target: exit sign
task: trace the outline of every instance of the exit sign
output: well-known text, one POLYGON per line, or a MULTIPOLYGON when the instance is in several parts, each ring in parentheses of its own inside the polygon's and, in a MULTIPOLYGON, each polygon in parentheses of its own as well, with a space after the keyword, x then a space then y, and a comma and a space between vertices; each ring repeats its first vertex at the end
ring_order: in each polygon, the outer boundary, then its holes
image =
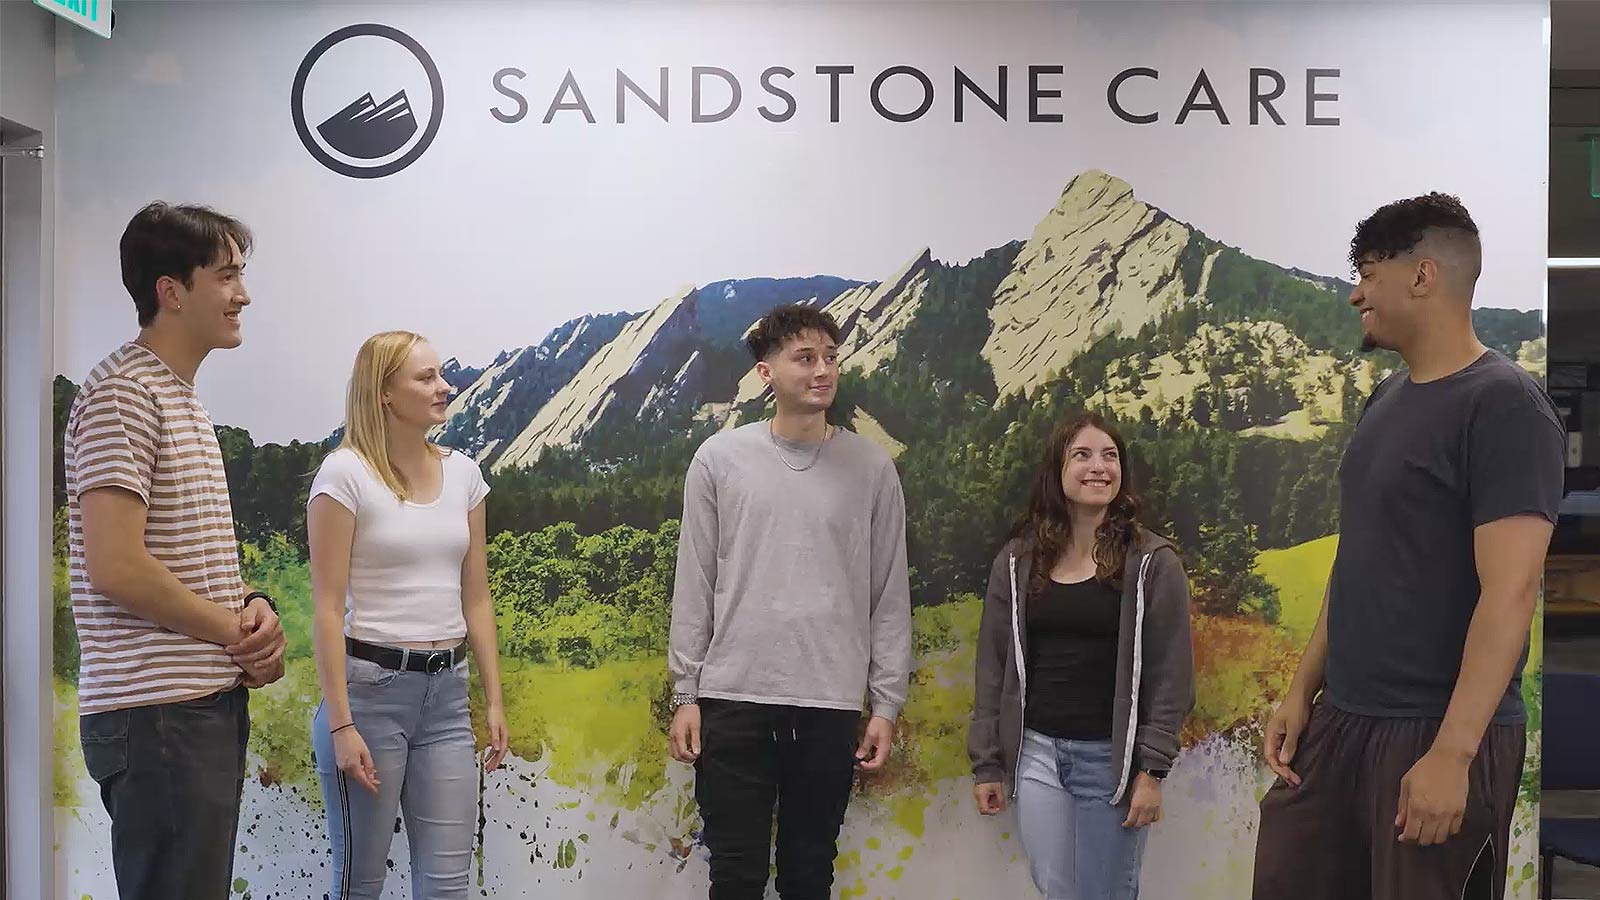
POLYGON ((104 38, 110 38, 112 23, 111 0, 34 0, 35 4, 50 10, 60 16, 104 38))

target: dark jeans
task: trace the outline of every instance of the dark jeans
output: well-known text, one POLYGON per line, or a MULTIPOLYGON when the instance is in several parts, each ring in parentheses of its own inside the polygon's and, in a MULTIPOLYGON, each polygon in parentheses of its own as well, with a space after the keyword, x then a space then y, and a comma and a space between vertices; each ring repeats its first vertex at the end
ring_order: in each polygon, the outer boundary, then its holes
POLYGON ((100 786, 103 804, 110 815, 113 863, 120 900, 226 900, 231 894, 232 870, 249 727, 247 690, 240 687, 194 700, 109 711, 81 716, 80 729, 86 768, 100 786))
POLYGON ((859 712, 769 705, 701 698, 701 752, 696 765, 696 797, 704 823, 704 840, 710 852, 710 900, 760 900, 764 895, 769 873, 774 805, 777 809, 777 889, 782 900, 828 900, 832 884, 837 840, 853 783, 859 712))

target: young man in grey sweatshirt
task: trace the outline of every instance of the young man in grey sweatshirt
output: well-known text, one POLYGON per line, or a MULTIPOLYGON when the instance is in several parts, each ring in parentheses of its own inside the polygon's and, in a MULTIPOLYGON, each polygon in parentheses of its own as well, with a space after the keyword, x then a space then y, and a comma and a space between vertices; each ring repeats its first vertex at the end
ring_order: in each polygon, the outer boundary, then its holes
POLYGON ((839 330, 831 316, 812 307, 780 305, 757 323, 745 340, 776 402, 776 417, 717 434, 700 446, 687 473, 670 634, 669 667, 674 685, 671 748, 673 758, 696 766, 696 794, 710 856, 710 900, 760 900, 768 881, 773 813, 778 807, 776 887, 783 900, 826 900, 831 891, 836 844, 856 770, 878 771, 888 759, 898 713, 906 698, 911 660, 911 621, 905 543, 904 500, 893 460, 871 440, 829 425, 824 417, 837 392, 839 330), (872 713, 863 737, 857 738, 864 698, 872 713))

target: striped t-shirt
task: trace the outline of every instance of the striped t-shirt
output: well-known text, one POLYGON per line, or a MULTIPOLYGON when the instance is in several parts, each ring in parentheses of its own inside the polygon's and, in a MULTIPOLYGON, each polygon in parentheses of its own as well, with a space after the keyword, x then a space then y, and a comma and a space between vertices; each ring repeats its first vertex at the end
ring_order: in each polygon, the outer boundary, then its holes
POLYGON ((97 488, 116 487, 136 493, 148 507, 144 544, 150 554, 199 597, 238 610, 244 593, 223 459, 212 422, 193 388, 147 348, 128 342, 97 365, 82 386, 70 412, 65 435, 65 471, 69 518, 69 560, 72 603, 81 649, 79 704, 81 714, 194 699, 235 687, 243 673, 219 645, 168 630, 131 613, 91 588, 84 557, 80 496, 97 488))

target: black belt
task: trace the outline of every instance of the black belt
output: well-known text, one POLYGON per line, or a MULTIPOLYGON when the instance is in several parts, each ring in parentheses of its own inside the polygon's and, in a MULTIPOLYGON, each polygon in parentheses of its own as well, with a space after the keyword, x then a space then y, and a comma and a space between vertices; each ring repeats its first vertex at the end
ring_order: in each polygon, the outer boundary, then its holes
POLYGON ((386 669, 436 674, 446 671, 466 658, 467 644, 463 642, 453 647, 434 650, 405 649, 374 644, 346 637, 346 651, 351 656, 377 664, 386 669))

